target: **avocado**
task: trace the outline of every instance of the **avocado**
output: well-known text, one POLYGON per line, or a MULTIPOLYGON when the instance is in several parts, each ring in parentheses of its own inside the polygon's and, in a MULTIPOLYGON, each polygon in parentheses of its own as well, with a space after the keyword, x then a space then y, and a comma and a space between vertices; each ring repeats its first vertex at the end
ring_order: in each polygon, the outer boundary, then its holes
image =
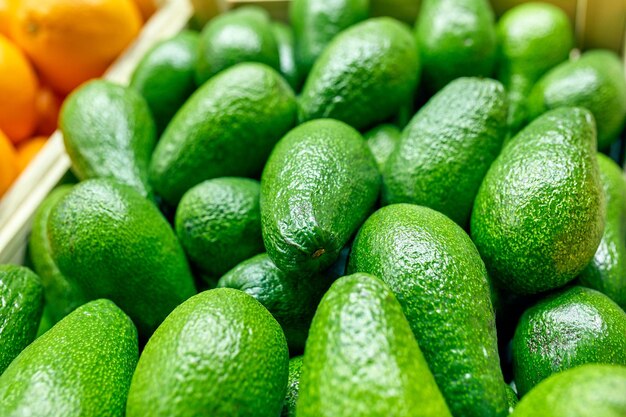
POLYGON ((270 153, 277 141, 295 125, 297 118, 297 105, 294 94, 284 79, 274 70, 262 64, 244 63, 228 69, 214 77, 195 92, 179 111, 166 129, 153 154, 150 169, 150 178, 156 192, 171 204, 176 204, 187 190, 207 179, 228 176, 254 177, 260 174, 270 153))
POLYGON ((28 268, 14 265, 0 265, 0 346, 0 374, 2 374, 16 356, 35 339, 37 331, 42 315, 44 302, 43 295, 43 289, 40 278, 28 268))
POLYGON ((367 142, 367 144, 376 161, 379 168, 379 172, 382 174, 385 165, 390 156, 397 146, 402 132, 395 125, 389 124, 382 124, 365 133, 364 138, 367 142))
POLYGON ((288 274, 277 268, 268 255, 264 253, 243 262, 221 277, 217 284, 218 288, 225 287, 237 289, 247 293, 256 299, 271 313, 281 326, 285 334, 291 353, 302 353, 304 348, 310 325, 320 300, 331 283, 322 276, 309 277, 296 274, 288 274))
POLYGON ((513 363, 516 385, 519 393, 522 397, 541 381, 555 373, 584 364, 593 363, 626 365, 626 313, 617 304, 601 293, 585 287, 574 286, 556 293, 542 300, 526 311, 518 323, 513 341, 513 363))
MULTIPOLYGON (((486 417, 506 415, 507 399, 497 346, 494 310, 491 302, 487 272, 477 250, 463 229, 444 215, 429 208, 410 204, 396 204, 381 208, 364 223, 355 239, 349 261, 348 273, 365 272, 380 277, 391 289, 401 305, 415 337, 453 415, 467 417, 486 417)), ((365 343, 370 347, 372 338, 367 338, 365 343)), ((305 352, 305 373, 308 348, 305 352)), ((312 328, 309 339, 314 337, 312 328)))
POLYGON ((617 139, 622 130, 626 116, 626 81, 624 77, 624 69, 620 59, 614 52, 606 50, 593 50, 585 53, 577 60, 564 62, 545 74, 535 85, 528 98, 528 104, 530 119, 536 118, 548 110, 565 106, 573 106, 584 107, 593 113, 597 126, 597 141, 598 149, 605 149, 617 139))
POLYGON ((517 394, 511 386, 507 384, 504 385, 506 385, 505 390, 506 388, 508 407, 508 412, 509 414, 513 412, 519 401, 517 394))
POLYGON ((596 156, 595 128, 591 112, 580 108, 561 108, 549 112, 532 122, 510 141, 490 168, 478 192, 471 217, 471 235, 495 283, 510 292, 521 294, 534 294, 562 286, 576 277, 593 258, 603 235, 605 202, 600 181, 596 156))
POLYGON ((17 357, 0 377, 0 416, 52 416, 75 417, 91 416, 114 417, 123 415, 127 394, 138 357, 137 331, 130 319, 110 300, 98 299, 77 308, 31 344, 17 357))
POLYGON ((361 135, 347 124, 334 120, 324 119, 305 123, 292 130, 276 145, 263 172, 261 183, 261 210, 263 239, 269 256, 278 268, 288 273, 310 274, 324 270, 337 259, 342 249, 367 216, 377 200, 380 186, 380 177, 375 160, 361 135))
POLYGON ((238 290, 222 288, 203 292, 191 298, 176 308, 156 331, 145 347, 132 380, 126 411, 126 417, 147 416, 275 417, 279 415, 285 397, 288 378, 288 350, 285 337, 279 325, 265 308, 252 297, 238 290))
POLYGON ((296 46, 295 53, 297 65, 302 74, 308 74, 316 61, 331 41, 341 32, 345 29, 368 18, 369 14, 369 0, 292 0, 289 11, 290 19, 295 34, 296 46))
POLYGON ((35 338, 36 339, 38 338, 50 329, 55 323, 51 317, 47 303, 46 304, 44 299, 44 304, 41 319, 38 326, 35 338))
POLYGON ((411 98, 419 80, 420 70, 418 51, 417 46, 407 26, 391 18, 383 17, 366 20, 344 31, 333 40, 324 51, 314 65, 307 79, 300 97, 300 122, 323 118, 333 118, 344 122, 360 130, 376 125, 394 115, 411 98))
POLYGON ((299 392, 299 383, 301 376, 301 371, 303 359, 303 356, 297 356, 291 358, 289 362, 289 370, 287 391, 280 417, 296 417, 296 408, 299 392))
POLYGON ((189 259, 205 274, 216 279, 223 275, 239 263, 264 251, 261 229, 261 219, 259 203, 260 193, 260 185, 258 181, 245 178, 225 177, 205 181, 186 192, 177 208, 175 220, 176 233, 189 259))
POLYGON ((160 135, 178 110, 196 89, 195 76, 195 70, 198 58, 199 33, 188 30, 184 30, 174 37, 162 41, 153 46, 143 57, 133 72, 129 85, 143 96, 149 107, 156 126, 158 135, 160 135))
POLYGON ((410 203, 430 207, 446 215, 463 227, 468 225, 474 200, 484 177, 501 150, 507 126, 507 103, 505 91, 500 83, 491 79, 460 78, 453 81, 436 94, 416 115, 405 129, 398 145, 390 157, 383 173, 383 204, 410 203))
POLYGON ((99 178, 112 179, 132 187, 144 197, 152 197, 152 192, 148 179, 148 168, 156 139, 155 126, 148 105, 141 95, 134 90, 103 80, 93 80, 84 84, 68 96, 61 109, 59 120, 59 127, 63 134, 65 147, 72 163, 72 169, 80 180, 99 178))
POLYGON ((62 275, 88 299, 107 298, 113 301, 132 318, 142 338, 147 338, 176 306, 195 293, 193 281, 184 253, 172 229, 156 207, 130 187, 106 179, 85 181, 77 185, 53 207, 48 220, 48 234, 52 258, 62 275))
POLYGON ((43 285, 47 316, 53 324, 57 322, 79 306, 88 301, 79 288, 68 280, 59 270, 52 256, 48 232, 48 220, 54 206, 62 199, 71 192, 73 185, 61 185, 52 191, 42 202, 35 213, 29 244, 30 255, 34 270, 39 276, 43 285))
POLYGON ((390 289, 380 280, 372 275, 359 273, 338 279, 325 295, 315 315, 307 342, 303 362, 296 416, 301 417, 379 417, 396 416, 451 417, 450 412, 416 341, 401 307, 390 289))
POLYGON ((606 365, 590 364, 577 367, 554 375, 542 382, 521 400, 511 417, 623 417, 626 413, 626 367, 613 365, 606 365))
POLYGON ((567 59, 574 45, 574 35, 571 23, 568 17, 561 8, 547 3, 531 2, 516 6, 508 10, 500 19, 497 26, 497 35, 499 43, 497 59, 497 77, 503 84, 508 93, 509 103, 509 122, 510 134, 514 135, 523 127, 528 117, 526 105, 526 99, 535 83, 549 70, 567 59))
POLYGON ((272 22, 272 30, 277 43, 280 61, 280 72, 287 81, 294 91, 299 91, 302 83, 302 77, 297 67, 295 60, 295 42, 293 29, 289 26, 281 22, 272 22))
POLYGON ((602 292, 618 304, 621 308, 626 310, 626 184, 621 167, 608 157, 599 153, 597 156, 600 178, 606 202, 604 235, 593 259, 579 275, 579 280, 582 285, 602 292))
POLYGON ((205 25, 201 33, 200 37, 195 79, 197 84, 201 85, 216 74, 239 63, 248 62, 255 62, 265 64, 276 70, 280 70, 280 60, 278 47, 271 27, 271 23, 268 13, 263 9, 257 6, 247 6, 220 15, 214 18, 205 25))
POLYGON ((427 91, 432 92, 438 91, 454 79, 466 76, 489 77, 493 74, 496 55, 497 43, 494 14, 488 0, 422 0, 421 6, 415 29, 415 34, 420 50, 423 75, 423 84, 427 91))

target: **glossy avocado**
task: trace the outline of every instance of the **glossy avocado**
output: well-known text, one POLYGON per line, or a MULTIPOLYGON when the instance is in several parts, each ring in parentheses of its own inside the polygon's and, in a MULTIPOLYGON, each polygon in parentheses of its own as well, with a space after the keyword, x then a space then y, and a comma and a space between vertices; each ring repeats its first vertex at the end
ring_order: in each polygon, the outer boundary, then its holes
POLYGON ((240 291, 227 288, 221 288, 203 292, 191 298, 176 308, 156 331, 144 349, 131 384, 126 411, 126 417, 146 416, 197 416, 202 415, 216 417, 277 417, 281 411, 287 388, 289 357, 285 337, 279 325, 265 308, 252 297, 240 291))
POLYGON ((316 62, 307 79, 300 97, 300 121, 304 122, 312 119, 331 118, 342 121, 358 129, 366 129, 388 119, 410 100, 416 88, 420 74, 420 68, 417 46, 408 27, 394 19, 384 17, 370 19, 355 25, 344 31, 331 42, 316 62))
POLYGON ((491 79, 461 78, 453 81, 437 94, 421 109, 404 130, 398 145, 389 158, 383 174, 383 204, 408 203, 426 206, 443 213, 463 227, 468 225, 474 200, 484 177, 501 150, 506 131, 507 105, 505 91, 500 83, 491 79))
POLYGON ((547 113, 530 124, 508 143, 489 170, 478 192, 471 218, 471 235, 495 283, 510 292, 521 294, 533 294, 562 286, 576 277, 592 259, 602 238, 605 203, 599 176, 596 154, 595 130, 592 113, 580 108, 561 108, 547 113))
POLYGON ((392 290, 399 302, 438 385, 453 415, 468 417, 506 416, 507 404, 506 392, 498 355, 494 312, 492 307, 487 272, 477 250, 463 229, 443 214, 425 207, 407 204, 397 204, 384 207, 373 214, 360 229, 354 242, 348 265, 348 273, 365 272, 379 276, 392 290))
POLYGON ((53 416, 76 417, 92 416, 113 417, 123 416, 128 391, 138 357, 137 331, 131 320, 112 301, 100 299, 88 303, 78 308, 64 318, 31 344, 17 357, 0 377, 0 416, 53 416))
POLYGON ((301 417, 388 417, 391 409, 394 416, 452 417, 426 361, 422 354, 400 305, 389 288, 377 278, 369 274, 357 273, 340 279, 333 284, 323 299, 315 315, 304 355, 296 416, 301 417))
POLYGON ((150 178, 156 192, 168 202, 175 205, 187 190, 205 180, 220 177, 231 176, 255 177, 260 174, 272 149, 278 140, 295 125, 297 117, 297 105, 293 92, 284 79, 274 70, 264 65, 255 63, 244 63, 228 69, 214 77, 195 92, 176 115, 165 131, 152 156, 150 171, 150 178))
POLYGON ((519 394, 523 396, 544 379, 555 373, 581 365, 591 363, 626 365, 626 312, 606 296, 592 289, 575 286, 552 295, 541 301, 526 311, 518 323, 513 342, 513 364, 516 384, 519 394))
POLYGON ((76 185, 71 192, 54 206, 48 220, 48 233, 52 257, 60 272, 72 285, 76 285, 87 299, 107 298, 113 301, 132 318, 143 338, 148 338, 165 317, 179 304, 195 293, 193 281, 185 255, 171 227, 156 207, 131 188, 108 180, 89 180, 76 185))
POLYGON ((380 179, 376 163, 363 138, 357 131, 344 123, 335 120, 323 119, 303 124, 289 132, 275 147, 263 172, 261 183, 261 210, 263 239, 269 256, 279 269, 289 273, 311 274, 326 269, 338 258, 340 252, 371 210, 378 198, 380 179))
POLYGON ((294 91, 299 91, 303 78, 296 64, 295 57, 295 42, 293 29, 289 26, 281 22, 272 22, 272 31, 276 40, 279 53, 280 65, 280 71, 283 76, 288 82, 294 91))
POLYGON ((152 197, 152 189, 148 181, 148 167, 156 140, 156 130, 148 105, 141 95, 134 90, 103 80, 95 80, 84 84, 67 97, 63 105, 59 117, 59 127, 63 134, 65 148, 72 162, 72 170, 80 180, 99 178, 111 179, 132 187, 144 197, 152 197))
POLYGON ((0 376, 18 354, 35 339, 40 320, 41 320, 44 302, 43 289, 40 278, 28 268, 14 265, 0 265, 0 346, 0 376))
POLYGON ((417 42, 420 50, 423 73, 423 84, 427 91, 436 92, 456 78, 467 76, 488 77, 493 73, 497 46, 494 14, 488 0, 422 0, 421 6, 415 29, 417 42))
POLYGON ((399 128, 391 124, 382 124, 370 130, 364 134, 364 138, 367 142, 368 147, 376 160, 381 175, 387 162, 387 161, 397 146, 401 136, 401 132, 399 128))
POLYGON ((507 396, 508 404, 508 410, 509 414, 512 413, 519 402, 519 398, 518 398, 517 394, 510 385, 507 384, 506 387, 507 396))
POLYGON ((303 356, 297 356, 291 358, 289 362, 289 371, 287 392, 281 413, 281 417, 296 417, 296 408, 299 392, 299 385, 303 360, 303 356))

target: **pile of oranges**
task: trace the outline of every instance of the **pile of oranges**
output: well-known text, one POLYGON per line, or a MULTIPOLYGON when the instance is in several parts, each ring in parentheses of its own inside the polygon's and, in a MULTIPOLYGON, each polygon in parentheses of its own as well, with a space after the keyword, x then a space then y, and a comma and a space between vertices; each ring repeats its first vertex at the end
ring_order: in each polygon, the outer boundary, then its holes
POLYGON ((155 0, 0 0, 0 198, 19 174, 42 147, 51 133, 56 129, 59 109, 66 95, 85 81, 101 76, 105 70, 138 34, 143 23, 155 10, 155 0))

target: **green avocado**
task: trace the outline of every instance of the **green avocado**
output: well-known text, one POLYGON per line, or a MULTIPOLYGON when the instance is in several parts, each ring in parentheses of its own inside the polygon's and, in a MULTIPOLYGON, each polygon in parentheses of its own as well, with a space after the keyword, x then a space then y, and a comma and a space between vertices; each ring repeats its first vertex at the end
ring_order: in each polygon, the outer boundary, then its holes
POLYGON ((205 25, 200 36, 198 57, 196 68, 196 82, 199 86, 221 71, 240 63, 247 62, 255 62, 265 64, 276 70, 280 70, 280 60, 278 47, 271 26, 270 17, 264 9, 256 6, 246 6, 220 15, 214 18, 205 25))
POLYGON ((498 78, 503 84, 508 93, 509 101, 509 121, 510 133, 513 135, 522 128, 528 117, 526 105, 526 99, 537 80, 549 70, 567 59, 574 45, 574 33, 569 19, 562 9, 551 4, 536 2, 529 2, 509 9, 500 19, 497 26, 497 34, 499 43, 497 72, 498 78))
POLYGON ((541 381, 555 373, 584 364, 592 363, 626 365, 626 313, 617 304, 601 293, 591 289, 575 286, 552 295, 541 301, 526 311, 518 323, 513 341, 513 365, 516 385, 519 393, 522 397, 541 381))
POLYGON ((131 320, 112 301, 101 299, 87 303, 73 311, 30 345, 17 357, 0 377, 0 415, 8 417, 31 416, 48 416, 81 417, 90 416, 113 417, 123 416, 128 390, 138 357, 137 331, 131 320))
POLYGON ((299 394, 299 385, 303 360, 303 356, 297 356, 291 358, 289 362, 289 374, 288 379, 287 392, 280 417, 296 417, 296 406, 299 394))
POLYGON ((606 365, 590 364, 577 367, 554 375, 542 382, 521 400, 511 417, 623 417, 626 413, 626 367, 613 365, 606 365))
POLYGON ((281 326, 285 334, 291 353, 301 353, 304 348, 310 325, 319 302, 331 283, 322 276, 309 277, 296 274, 288 274, 278 269, 267 254, 261 254, 241 263, 223 276, 218 282, 217 287, 225 287, 237 289, 247 293, 259 301, 271 313, 281 326))
POLYGON ((155 126, 148 105, 141 95, 134 90, 103 80, 95 80, 84 84, 68 96, 61 109, 59 120, 59 127, 63 134, 65 148, 72 162, 72 169, 80 180, 99 178, 112 179, 132 187, 144 197, 152 197, 152 190, 148 180, 148 169, 151 156, 155 146, 156 139, 155 126))
POLYGON ((581 108, 561 108, 549 112, 534 121, 514 137, 505 147, 488 172, 478 192, 471 218, 471 235, 495 283, 510 292, 521 294, 533 294, 562 286, 576 277, 593 258, 603 235, 605 202, 599 175, 596 154, 595 127, 591 113, 581 108))
POLYGON ((390 156, 396 148, 400 140, 401 132, 399 128, 391 124, 382 124, 370 130, 364 134, 364 138, 379 167, 379 172, 383 173, 386 164, 390 156))
POLYGON ((228 176, 256 177, 260 174, 272 149, 278 140, 295 125, 297 118, 297 105, 294 94, 284 79, 274 70, 262 64, 244 63, 225 70, 200 87, 183 106, 166 129, 153 154, 150 169, 150 178, 156 192, 171 204, 176 204, 187 190, 207 179, 228 176))
POLYGON ((292 130, 277 144, 268 161, 263 173, 261 183, 261 208, 263 239, 269 256, 278 268, 288 273, 310 274, 324 270, 336 260, 340 252, 367 216, 377 200, 380 186, 380 177, 376 163, 363 138, 357 131, 344 123, 334 120, 324 119, 306 123, 292 130))
POLYGON ((195 293, 193 281, 185 255, 172 229, 157 208, 131 188, 108 180, 89 180, 76 185, 69 194, 60 200, 53 208, 48 220, 48 235, 53 260, 62 275, 88 299, 107 298, 112 300, 133 319, 142 338, 148 338, 165 317, 179 304, 195 293))
POLYGON ((359 273, 338 279, 325 295, 315 315, 307 342, 303 361, 296 415, 300 417, 387 417, 391 415, 398 417, 452 417, 449 410, 399 304, 392 292, 382 281, 372 275, 359 273))
POLYGON ((536 118, 548 110, 565 106, 574 106, 587 108, 593 115, 597 125, 597 143, 598 149, 605 149, 617 139, 623 128, 626 117, 626 80, 624 76, 624 68, 620 59, 614 52, 606 50, 594 50, 585 53, 577 60, 564 62, 545 74, 535 85, 528 98, 528 106, 530 118, 536 118))
MULTIPOLYGON (((425 207, 407 204, 397 204, 384 207, 373 214, 360 229, 354 242, 348 265, 348 273, 365 272, 379 276, 391 289, 400 303, 417 341, 453 415, 467 417, 497 417, 506 415, 507 397, 498 354, 494 312, 491 301, 487 272, 477 250, 463 229, 443 214, 425 207)), ((367 338, 367 346, 378 345, 367 338)))
POLYGON ((280 71, 283 76, 288 82, 294 91, 299 91, 302 81, 302 77, 297 67, 295 60, 295 42, 293 29, 289 26, 281 22, 272 22, 272 30, 277 43, 280 61, 280 71))
POLYGON ((40 278, 28 268, 14 265, 0 265, 0 347, 0 376, 18 354, 35 339, 37 331, 42 315, 44 302, 43 289, 40 278))
POLYGON ((145 99, 149 107, 157 128, 157 134, 161 134, 176 112, 196 89, 195 77, 195 69, 198 58, 199 33, 188 30, 184 30, 177 35, 169 39, 159 42, 148 51, 137 65, 130 80, 130 87, 138 91, 145 99))
POLYGON ((344 122, 358 129, 365 129, 384 121, 398 112, 412 97, 420 76, 419 56, 417 46, 407 26, 391 18, 384 17, 370 19, 349 28, 336 37, 327 47, 314 65, 304 86, 300 99, 300 122, 322 118, 333 118, 344 122))
POLYGON ((423 84, 427 91, 432 92, 438 91, 454 79, 465 76, 488 77, 493 73, 496 55, 497 43, 494 14, 488 0, 422 0, 420 12, 417 20, 415 29, 416 37, 420 50, 423 74, 423 84))
POLYGON ((126 417, 151 416, 270 417, 277 417, 281 411, 287 388, 289 357, 285 337, 279 325, 265 308, 252 297, 240 291, 227 288, 221 288, 203 292, 191 298, 176 308, 156 331, 145 347, 132 380, 126 411, 126 417))
POLYGON ((505 92, 501 84, 493 79, 460 78, 453 81, 436 94, 417 114, 405 129, 398 145, 389 158, 383 174, 383 204, 408 203, 426 206, 441 212, 463 227, 468 225, 474 200, 484 177, 501 150, 507 127, 507 102, 505 92))
POLYGON ((513 412, 519 401, 517 394, 510 385, 506 384, 507 399, 508 405, 508 410, 509 414, 513 412))
POLYGON ((606 201, 605 227, 603 237, 594 257, 579 276, 580 283, 585 286, 600 291, 616 302, 622 309, 626 309, 626 182, 621 167, 608 157, 602 154, 597 155, 600 178, 606 201))
POLYGON ((369 14, 369 0, 292 0, 289 11, 291 23, 294 29, 296 44, 295 54, 298 67, 302 74, 308 74, 316 61, 331 41, 341 32, 345 29, 368 18, 369 14))
POLYGON ((226 177, 208 180, 190 189, 183 197, 176 211, 175 224, 177 235, 189 259, 206 275, 217 279, 239 263, 264 251, 261 229, 260 200, 260 185, 258 181, 246 178, 226 177))

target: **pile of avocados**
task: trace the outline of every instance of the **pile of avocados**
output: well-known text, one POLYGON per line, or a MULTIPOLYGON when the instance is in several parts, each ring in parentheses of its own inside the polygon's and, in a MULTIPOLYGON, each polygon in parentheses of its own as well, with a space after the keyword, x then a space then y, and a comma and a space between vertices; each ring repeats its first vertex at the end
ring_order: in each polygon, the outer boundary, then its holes
POLYGON ((576 51, 571 21, 561 9, 542 3, 521 4, 497 19, 487 0, 423 0, 415 28, 391 17, 372 17, 369 0, 292 0, 289 25, 273 21, 264 9, 248 5, 214 17, 200 31, 186 30, 148 50, 126 86, 96 79, 69 95, 60 114, 60 125, 76 179, 53 190, 35 213, 26 266, 0 265, 0 416, 353 417, 625 417, 626 408, 626 180, 619 165, 606 155, 622 134, 626 117, 626 82, 620 57, 607 50, 576 51))

